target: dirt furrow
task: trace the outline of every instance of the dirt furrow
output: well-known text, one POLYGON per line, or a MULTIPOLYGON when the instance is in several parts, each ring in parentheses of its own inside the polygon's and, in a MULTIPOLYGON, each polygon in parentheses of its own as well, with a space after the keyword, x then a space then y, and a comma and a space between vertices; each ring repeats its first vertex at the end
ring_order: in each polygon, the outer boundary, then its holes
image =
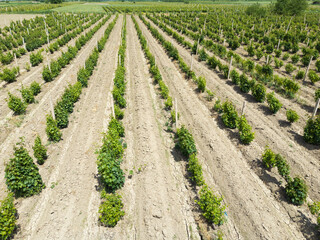
MULTIPOLYGON (((1 135, 4 134, 6 135, 0 139, 3 139, 0 147, 0 151, 2 158, 0 164, 0 178, 4 179, 4 170, 5 162, 9 160, 12 155, 12 149, 15 143, 18 142, 20 137, 24 136, 27 142, 33 143, 36 134, 39 133, 42 139, 47 139, 45 131, 46 125, 46 114, 50 113, 51 109, 50 105, 55 103, 63 93, 66 87, 69 83, 71 84, 77 81, 77 70, 81 67, 96 45, 96 40, 102 37, 106 28, 107 28, 108 24, 106 24, 99 30, 89 42, 87 46, 81 51, 68 67, 64 69, 59 78, 54 81, 44 85, 42 91, 39 95, 39 103, 30 105, 27 113, 18 125, 13 127, 7 131, 1 129, 1 135)), ((6 185, 1 181, 0 188, 0 199, 4 196, 6 185)), ((29 150, 32 147, 30 143, 29 150)))
POLYGON ((50 157, 41 172, 47 187, 40 195, 22 201, 18 209, 20 214, 21 234, 15 238, 19 239, 100 239, 104 237, 105 228, 100 228, 98 224, 98 210, 100 201, 99 194, 96 190, 98 183, 95 177, 97 173, 95 152, 101 140, 101 131, 110 113, 109 106, 111 85, 117 62, 117 52, 119 47, 122 22, 121 16, 114 28, 106 45, 99 59, 97 69, 90 79, 88 88, 83 90, 80 101, 77 103, 68 128, 63 131, 64 136, 64 140, 55 145, 55 151, 51 153, 50 157))
POLYGON ((196 239, 200 239, 192 212, 192 203, 190 197, 184 184, 184 178, 182 170, 171 154, 167 141, 171 141, 163 135, 163 125, 158 122, 161 117, 161 111, 148 70, 147 63, 143 55, 133 23, 129 15, 127 18, 127 52, 126 65, 127 73, 126 78, 128 83, 127 94, 127 99, 128 105, 126 109, 124 122, 126 130, 126 139, 127 145, 125 161, 122 166, 128 171, 133 170, 132 177, 127 179, 124 187, 121 191, 124 198, 126 216, 120 221, 115 229, 112 239, 187 239, 192 235, 196 239))
POLYGON ((200 154, 199 158, 205 167, 204 174, 209 185, 218 185, 229 207, 228 212, 229 218, 234 221, 237 227, 240 231, 240 235, 245 239, 304 239, 304 238, 297 226, 290 218, 286 210, 278 202, 263 182, 252 170, 245 156, 239 150, 229 138, 224 130, 220 128, 217 122, 211 117, 211 113, 202 101, 200 101, 197 95, 188 85, 175 65, 167 56, 164 51, 155 40, 142 22, 136 18, 147 40, 150 47, 150 51, 154 54, 161 73, 168 85, 172 95, 178 98, 178 107, 182 116, 182 123, 185 123, 192 132, 195 138, 200 154))
MULTIPOLYGON (((309 193, 311 198, 315 200, 320 199, 320 179, 318 178, 320 171, 318 165, 320 153, 319 147, 308 144, 303 140, 303 129, 305 122, 301 120, 297 123, 291 125, 287 123, 285 111, 281 110, 275 115, 272 115, 265 103, 257 103, 251 95, 245 94, 241 94, 239 87, 231 85, 231 82, 220 78, 216 73, 211 70, 203 63, 193 60, 193 69, 198 76, 203 75, 207 80, 207 84, 208 88, 215 92, 217 96, 223 99, 230 99, 235 105, 240 113, 243 101, 247 101, 247 106, 245 111, 246 117, 256 132, 254 144, 249 148, 239 148, 249 161, 248 162, 261 178, 262 176, 260 169, 262 167, 259 163, 263 149, 267 145, 276 152, 282 154, 288 160, 293 175, 300 175, 306 180, 310 189, 309 193)), ((178 50, 180 55, 188 65, 191 59, 188 51, 174 41, 172 41, 174 45, 178 50)), ((284 98, 280 100, 287 108, 297 107, 293 103, 284 98)), ((237 145, 238 141, 238 136, 232 131, 226 130, 237 145)), ((307 112, 301 110, 297 113, 304 119, 307 114, 307 112)), ((158 28, 157 28, 167 40, 173 40, 158 28)), ((213 104, 206 103, 210 110, 213 104)), ((266 184, 275 184, 269 180, 266 184)), ((202 95, 201 100, 205 101, 202 95)))

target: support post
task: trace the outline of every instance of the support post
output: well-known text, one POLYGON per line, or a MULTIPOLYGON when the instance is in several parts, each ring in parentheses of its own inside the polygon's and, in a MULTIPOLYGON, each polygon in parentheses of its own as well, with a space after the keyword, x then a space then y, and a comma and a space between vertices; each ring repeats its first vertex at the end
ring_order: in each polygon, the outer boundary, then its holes
POLYGON ((230 79, 230 75, 232 64, 233 56, 231 56, 231 58, 229 66, 228 75, 227 79, 229 80, 230 79))
POLYGON ((320 102, 320 98, 318 98, 318 99, 315 106, 312 117, 312 120, 315 116, 319 107, 320 102))
POLYGON ((307 77, 310 66, 313 58, 313 57, 312 55, 309 63, 309 64, 305 73, 305 75, 303 81, 304 82, 305 82, 307 77))
POLYGON ((246 102, 244 100, 242 108, 241 115, 242 117, 244 115, 245 105, 246 107, 246 102))

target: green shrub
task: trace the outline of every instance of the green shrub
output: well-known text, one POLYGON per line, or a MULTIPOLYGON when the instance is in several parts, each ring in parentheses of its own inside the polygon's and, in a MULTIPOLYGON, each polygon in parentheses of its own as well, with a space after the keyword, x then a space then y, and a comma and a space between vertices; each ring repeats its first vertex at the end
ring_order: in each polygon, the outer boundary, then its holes
POLYGON ((315 71, 311 70, 310 70, 308 74, 308 76, 312 83, 318 82, 320 79, 320 78, 315 71))
POLYGON ((173 106, 172 97, 168 96, 168 97, 165 103, 165 108, 166 110, 170 110, 172 107, 173 106))
POLYGON ((274 59, 275 63, 275 67, 279 69, 280 68, 284 65, 283 61, 276 58, 274 59))
POLYGON ((311 213, 311 214, 315 215, 319 215, 317 217, 317 223, 319 228, 320 224, 320 202, 315 202, 312 204, 308 204, 308 207, 311 213))
POLYGON ((206 61, 208 57, 208 55, 205 51, 203 47, 199 52, 199 60, 202 61, 206 61))
POLYGON ((315 64, 317 72, 320 72, 320 60, 317 60, 315 64))
POLYGON ((118 104, 120 108, 125 108, 126 106, 126 101, 123 96, 122 97, 121 90, 119 88, 115 87, 114 88, 112 92, 113 96, 113 98, 116 104, 118 104))
POLYGON ((80 68, 80 69, 77 74, 77 81, 79 81, 81 83, 82 87, 87 87, 88 85, 89 74, 87 70, 85 69, 87 68, 80 68))
POLYGON ((266 145, 266 149, 265 149, 263 154, 262 157, 262 161, 265 166, 269 169, 270 169, 276 165, 276 160, 274 152, 267 146, 266 145))
POLYGON ((14 193, 16 197, 28 197, 40 193, 45 186, 39 173, 38 167, 34 164, 33 159, 29 156, 28 151, 24 147, 23 142, 19 142, 14 148, 14 156, 6 166, 5 169, 5 177, 7 186, 10 191, 14 193))
POLYGON ((41 87, 40 84, 34 81, 34 82, 31 83, 30 87, 31 93, 32 91, 33 96, 37 96, 41 91, 41 87))
POLYGON ((50 82, 54 79, 53 78, 52 74, 48 66, 44 66, 43 68, 42 75, 44 81, 46 82, 50 82))
POLYGON ((207 92, 207 96, 206 97, 207 101, 212 101, 214 97, 214 93, 208 89, 205 91, 207 92))
POLYGON ((273 69, 271 65, 267 64, 266 64, 262 66, 262 70, 261 70, 263 75, 265 75, 267 77, 271 77, 273 74, 273 69))
POLYGON ((237 85, 240 83, 240 74, 234 69, 233 69, 230 74, 231 79, 234 84, 237 85))
POLYGON ((246 75, 242 74, 240 77, 240 90, 245 93, 248 93, 250 90, 253 84, 253 82, 248 80, 248 77, 246 75))
POLYGON ((101 195, 101 196, 103 200, 99 208, 99 220, 104 226, 109 227, 115 227, 118 222, 125 214, 125 212, 121 209, 123 209, 123 205, 122 200, 120 195, 116 194, 107 194, 104 190, 101 195))
POLYGON ((198 80, 197 85, 198 83, 198 88, 199 92, 204 92, 206 87, 206 79, 203 77, 199 77, 198 80))
POLYGON ((271 110, 271 112, 275 114, 276 113, 279 111, 282 106, 282 105, 278 99, 274 96, 274 92, 270 93, 269 92, 266 96, 268 105, 270 110, 271 110))
POLYGON ((32 146, 34 152, 34 156, 37 160, 37 161, 41 166, 47 158, 47 150, 45 146, 43 145, 42 144, 41 140, 39 135, 38 135, 35 140, 34 144, 33 148, 32 146))
POLYGON ((46 118, 46 132, 49 141, 58 142, 61 140, 62 134, 59 129, 57 125, 57 123, 53 118, 52 116, 48 114, 46 118))
POLYGON ((320 145, 320 114, 313 119, 310 118, 307 122, 307 123, 304 129, 304 138, 306 142, 317 145, 320 145))
POLYGON ((203 186, 199 193, 199 201, 196 200, 196 202, 199 206, 202 212, 203 217, 210 223, 212 224, 212 223, 216 225, 222 225, 225 221, 226 220, 224 216, 225 206, 221 204, 223 200, 221 197, 215 196, 211 189, 207 186, 203 186))
POLYGON ((297 112, 291 109, 288 109, 286 113, 287 119, 290 123, 291 123, 295 122, 299 120, 299 115, 296 113, 297 112))
POLYGON ((179 129, 177 129, 176 135, 175 137, 177 141, 176 142, 176 146, 181 152, 184 156, 188 157, 192 154, 195 153, 196 155, 197 151, 196 147, 192 134, 183 126, 179 129))
POLYGON ((19 72, 19 67, 15 67, 11 69, 11 70, 7 68, 4 68, 2 73, 0 73, 0 79, 3 80, 8 83, 12 83, 12 82, 16 81, 16 77, 19 72))
POLYGON ((20 91, 23 99, 25 103, 31 104, 29 103, 34 103, 35 100, 34 97, 32 90, 29 88, 24 88, 22 85, 22 89, 20 91))
POLYGON ((289 53, 285 53, 282 58, 284 61, 288 60, 290 56, 289 53))
POLYGON ((236 111, 234 106, 231 101, 225 101, 227 102, 223 103, 222 108, 223 109, 222 120, 225 126, 232 129, 236 128, 238 119, 238 116, 237 111, 236 111))
POLYGON ((278 172, 281 176, 285 178, 286 181, 290 181, 290 176, 289 178, 290 171, 290 167, 287 162, 285 158, 283 158, 280 154, 276 154, 275 157, 276 164, 278 171, 278 172))
POLYGON ((9 193, 7 197, 1 201, 0 212, 0 239, 3 240, 11 239, 12 236, 16 228, 17 228, 16 223, 17 215, 17 211, 14 205, 14 198, 12 193, 9 193))
POLYGON ((244 144, 250 144, 254 139, 254 132, 252 132, 252 128, 248 123, 245 117, 246 116, 241 116, 238 121, 237 123, 237 127, 239 130, 240 137, 240 141, 244 144))
POLYGON ((252 94, 257 101, 260 102, 264 102, 266 97, 266 89, 264 85, 260 84, 256 84, 252 89, 252 94))
POLYGON ((8 105, 9 108, 17 115, 22 114, 26 112, 27 104, 24 103, 20 98, 13 95, 9 92, 8 95, 9 95, 9 99, 7 99, 8 105))
POLYGON ((304 78, 305 72, 300 70, 299 70, 296 76, 294 77, 297 79, 303 79, 304 78))
POLYGON ((162 81, 159 81, 160 90, 160 94, 163 99, 167 99, 169 95, 169 90, 165 83, 161 80, 162 81))
POLYGON ((59 101, 54 107, 54 113, 58 129, 62 129, 67 127, 69 122, 68 117, 69 119, 69 114, 66 108, 66 104, 62 101, 59 101))
POLYGON ((214 105, 214 107, 213 107, 216 112, 221 113, 222 113, 223 109, 222 107, 221 100, 219 99, 217 99, 214 105))
POLYGON ((287 65, 286 63, 285 69, 288 74, 290 74, 295 70, 297 69, 290 63, 288 63, 287 65))
POLYGON ((115 115, 116 119, 120 120, 123 119, 124 115, 124 112, 121 110, 119 106, 115 104, 114 107, 115 115))
POLYGON ((291 59, 293 64, 297 64, 298 63, 300 59, 299 55, 296 54, 292 56, 291 59))
POLYGON ((118 120, 114 118, 112 118, 109 123, 108 128, 109 132, 112 129, 116 131, 120 137, 124 137, 125 133, 125 132, 122 122, 121 122, 118 120))
POLYGON ((43 58, 41 54, 42 51, 41 50, 36 53, 31 53, 30 58, 30 62, 32 66, 36 66, 40 64, 41 62, 42 64, 43 58))
POLYGON ((289 201, 295 205, 301 205, 305 202, 307 195, 307 187, 304 180, 299 178, 300 177, 295 177, 294 179, 289 181, 286 186, 285 189, 286 195, 289 201))
POLYGON ((191 181, 195 183, 197 186, 201 186, 205 183, 204 182, 202 171, 202 168, 195 154, 194 153, 189 156, 188 165, 188 172, 189 172, 191 176, 190 177, 191 181))
POLYGON ((320 97, 320 88, 318 88, 315 92, 315 101, 317 101, 320 97))

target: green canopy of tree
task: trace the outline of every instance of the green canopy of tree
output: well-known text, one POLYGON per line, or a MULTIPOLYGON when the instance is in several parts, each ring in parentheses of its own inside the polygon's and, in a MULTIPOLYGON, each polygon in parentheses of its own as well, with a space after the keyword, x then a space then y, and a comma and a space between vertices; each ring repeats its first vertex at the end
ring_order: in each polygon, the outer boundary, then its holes
POLYGON ((277 0, 274 6, 274 12, 278 14, 285 15, 291 15, 291 16, 300 14, 308 8, 308 4, 307 0, 277 0))

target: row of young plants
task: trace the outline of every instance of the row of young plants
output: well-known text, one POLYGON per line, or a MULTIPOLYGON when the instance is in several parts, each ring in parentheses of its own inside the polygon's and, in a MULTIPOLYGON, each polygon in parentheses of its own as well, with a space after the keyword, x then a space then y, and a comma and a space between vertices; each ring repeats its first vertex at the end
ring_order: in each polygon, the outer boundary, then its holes
POLYGON ((56 60, 51 61, 48 65, 43 67, 42 76, 44 81, 46 82, 50 82, 54 80, 60 73, 62 69, 63 68, 70 63, 72 59, 74 59, 77 54, 80 50, 107 21, 110 19, 111 15, 110 15, 105 18, 97 25, 88 32, 87 33, 80 36, 75 43, 74 47, 69 46, 67 51, 66 52, 62 52, 62 55, 56 60))
MULTIPOLYGON (((58 47, 60 47, 64 45, 85 29, 86 29, 95 23, 103 17, 100 15, 96 15, 88 24, 84 24, 86 20, 90 20, 89 19, 79 20, 81 25, 75 29, 74 28, 70 29, 71 31, 72 32, 67 31, 66 25, 62 30, 62 24, 61 26, 59 34, 56 41, 52 43, 48 46, 48 50, 52 53, 60 48, 58 47), (59 36, 63 35, 61 38, 59 36)), ((29 52, 35 50, 33 49, 29 49, 28 50, 27 45, 26 43, 25 46, 21 47, 22 48, 12 50, 11 52, 7 52, 6 54, 2 53, 1 52, 0 59, 0 60, 3 65, 7 65, 14 61, 15 57, 19 58, 27 52, 27 49, 29 52)), ((48 38, 46 37, 47 35, 45 37, 44 43, 47 43, 48 38)), ((50 37, 52 41, 56 35, 50 37)), ((13 38, 14 37, 10 35, 9 37, 13 38)), ((30 65, 34 66, 32 63, 32 61, 30 65)), ((23 39, 21 42, 23 43, 23 39)), ((30 60, 31 61, 31 57, 30 60)))
POLYGON ((112 92, 113 97, 114 111, 111 116, 107 132, 103 134, 102 145, 98 151, 97 164, 100 186, 100 193, 101 201, 99 209, 99 220, 102 225, 108 227, 114 227, 121 219, 125 214, 123 207, 124 206, 121 195, 115 192, 123 187, 125 180, 125 176, 121 166, 125 148, 126 148, 125 137, 125 132, 122 121, 124 114, 124 109, 126 106, 125 93, 126 89, 125 70, 126 35, 126 17, 125 14, 121 34, 121 44, 118 51, 118 63, 113 82, 114 84, 112 92))
MULTIPOLYGON (((290 53, 286 53, 282 56, 282 60, 278 59, 281 57, 282 51, 281 49, 276 50, 273 56, 272 51, 274 50, 268 51, 269 48, 273 48, 272 44, 267 47, 266 53, 260 49, 256 50, 254 46, 255 43, 250 43, 246 49, 250 58, 254 61, 253 57, 256 56, 256 60, 260 60, 264 55, 266 62, 267 60, 271 66, 273 60, 270 58, 274 57, 274 64, 275 68, 279 69, 284 65, 283 61, 285 61, 290 57, 290 53)), ((301 66, 306 68, 309 64, 311 59, 316 60, 319 56, 320 46, 320 42, 313 48, 308 48, 306 47, 302 48, 302 54, 298 55, 296 51, 291 57, 291 63, 287 63, 285 66, 286 73, 290 76, 292 72, 298 68, 293 65, 297 65, 298 62, 301 61, 301 66)), ((165 23, 189 36, 193 39, 200 39, 205 42, 209 40, 213 41, 215 43, 219 43, 212 36, 209 32, 208 27, 201 33, 186 30, 181 29, 185 27, 185 23, 180 20, 178 20, 171 16, 162 16, 165 23)), ((311 82, 314 83, 320 80, 320 78, 314 70, 309 70, 308 76, 311 82)), ((299 70, 295 76, 295 79, 303 79, 305 72, 301 70, 299 66, 299 70)), ((320 70, 320 60, 317 60, 315 64, 316 68, 314 69, 319 72, 320 70)), ((235 50, 233 41, 228 41, 229 45, 228 48, 234 51, 235 50)), ((240 55, 245 56, 241 52, 240 55)), ((283 74, 283 72, 280 73, 283 74)))
POLYGON ((46 12, 51 9, 57 8, 74 4, 76 3, 68 2, 64 2, 62 3, 56 4, 46 3, 42 3, 36 4, 32 3, 19 5, 11 6, 1 6, 0 8, 0 12, 3 13, 26 13, 26 12, 30 13, 34 12, 35 13, 41 13, 46 12))
MULTIPOLYGON (((6 198, 1 202, 0 211, 0 233, 1 239, 10 239, 17 228, 16 224, 17 214, 17 210, 15 209, 13 196, 18 197, 28 197, 40 193, 45 186, 43 182, 37 166, 33 161, 24 145, 24 140, 22 139, 14 148, 14 156, 6 166, 5 169, 5 176, 7 187, 10 192, 6 198)), ((115 24, 118 17, 118 15, 105 31, 104 35, 100 40, 98 44, 99 47, 94 49, 93 52, 86 61, 86 67, 82 72, 81 79, 79 79, 79 71, 78 74, 78 80, 76 84, 67 87, 61 99, 55 106, 55 114, 59 112, 56 109, 64 111, 72 111, 75 102, 80 96, 82 88, 87 86, 87 81, 92 74, 93 70, 96 65, 99 54, 103 49, 106 42, 115 24)), ((64 119, 60 115, 56 115, 56 121, 49 115, 47 115, 47 125, 46 132, 50 141, 56 141, 58 138, 61 139, 61 134, 57 126, 57 120, 64 119)), ((33 147, 34 155, 40 165, 47 159, 47 151, 44 145, 42 145, 40 137, 37 136, 33 147)))
MULTIPOLYGON (((175 135, 176 147, 183 156, 187 158, 187 168, 191 182, 196 186, 201 187, 200 191, 197 191, 198 199, 196 201, 201 211, 203 216, 209 223, 217 226, 221 225, 226 221, 225 216, 225 212, 226 206, 222 204, 223 199, 221 196, 214 194, 214 192, 205 182, 203 176, 202 167, 197 157, 197 149, 192 135, 183 125, 177 129, 175 135)), ((165 100, 164 107, 166 111, 171 111, 171 120, 172 124, 176 121, 175 116, 175 110, 172 110, 172 100, 170 105, 167 100, 172 99, 169 94, 169 89, 162 80, 161 74, 155 62, 155 58, 150 51, 147 45, 147 41, 143 35, 141 30, 133 15, 132 18, 144 53, 149 63, 149 70, 154 80, 159 86, 160 96, 165 100), (167 98, 164 98, 161 83, 166 86, 167 92, 167 98)))
MULTIPOLYGON (((36 165, 26 149, 24 140, 22 137, 21 139, 14 148, 14 155, 5 166, 5 179, 7 187, 9 191, 7 196, 0 203, 0 239, 6 240, 7 239, 11 239, 18 228, 17 223, 18 213, 14 204, 14 198, 24 197, 25 198, 38 194, 46 187, 42 180, 38 166, 36 165)), ((39 135, 37 135, 33 147, 33 155, 37 160, 38 164, 42 165, 48 157, 46 147, 42 143, 39 135)))
POLYGON ((101 47, 95 47, 90 55, 85 62, 85 67, 79 69, 77 76, 77 81, 75 84, 67 86, 61 98, 57 102, 54 107, 54 115, 48 114, 46 118, 47 121, 46 126, 46 130, 47 136, 49 141, 55 142, 59 142, 62 138, 62 132, 59 130, 68 127, 70 114, 73 112, 74 105, 79 99, 83 88, 88 86, 88 81, 93 72, 98 60, 99 54, 103 49, 106 42, 115 24, 118 17, 116 17, 109 25, 105 31, 103 37, 99 40, 98 45, 101 47))
POLYGON ((161 15, 165 18, 170 18, 175 22, 190 30, 195 34, 199 34, 205 21, 206 23, 206 29, 203 30, 203 34, 214 41, 222 43, 224 40, 228 43, 230 48, 234 50, 243 45, 247 45, 252 56, 256 54, 259 59, 266 54, 271 56, 275 52, 274 56, 280 57, 282 50, 288 52, 284 55, 289 55, 289 51, 297 57, 297 52, 301 50, 303 58, 302 63, 306 62, 309 63, 310 55, 314 54, 314 60, 320 55, 313 50, 320 48, 319 35, 315 26, 308 28, 306 25, 294 18, 294 23, 290 24, 296 28, 289 28, 287 32, 284 28, 288 27, 289 23, 285 26, 279 19, 275 19, 273 15, 269 16, 271 20, 276 20, 276 22, 268 23, 269 19, 262 18, 257 21, 255 25, 249 22, 249 20, 252 20, 252 16, 247 17, 243 12, 238 12, 235 18, 234 16, 227 18, 224 16, 217 17, 212 14, 171 14, 167 16, 161 15), (219 28, 212 26, 217 26, 218 23, 219 28), (245 23, 245 18, 247 22, 245 23))
MULTIPOLYGON (((148 22, 140 14, 140 18, 148 28, 151 32, 154 37, 162 44, 166 51, 169 57, 173 58, 173 60, 177 60, 180 68, 183 73, 185 73, 188 78, 191 78, 197 83, 199 92, 204 92, 205 90, 208 95, 207 99, 212 101, 214 94, 210 90, 206 88, 206 81, 204 77, 197 77, 195 73, 190 69, 184 61, 179 55, 178 50, 170 42, 165 40, 163 36, 148 22)), ((226 127, 234 129, 238 128, 239 132, 239 136, 241 143, 246 144, 250 144, 254 139, 254 132, 252 132, 252 128, 246 119, 244 115, 239 117, 232 102, 228 101, 219 108, 219 112, 223 112, 222 116, 222 120, 226 127)))
MULTIPOLYGON (((235 85, 239 85, 241 91, 248 94, 251 91, 252 96, 256 99, 257 102, 263 102, 267 101, 270 111, 275 114, 279 111, 282 106, 281 102, 275 97, 273 92, 267 94, 265 82, 258 78, 253 77, 250 81, 248 77, 245 73, 239 74, 234 68, 231 72, 229 69, 229 66, 221 63, 221 61, 213 56, 209 58, 206 54, 204 59, 201 49, 199 55, 199 60, 205 60, 210 68, 214 70, 219 69, 227 80, 230 71, 230 77, 232 81, 235 85)), ((320 117, 319 115, 314 118, 309 118, 304 128, 304 138, 307 143, 315 144, 320 146, 320 117)), ((299 118, 298 114, 292 109, 288 109, 286 113, 287 119, 290 123, 296 122, 299 118)), ((157 25, 173 37, 178 35, 173 34, 171 29, 170 29, 164 24, 159 23, 156 19, 151 17, 150 19, 157 25)), ((270 68, 270 65, 264 65, 261 69, 256 67, 258 66, 257 64, 255 68, 262 72, 267 77, 272 77, 272 68, 270 68)), ((292 89, 297 90, 298 86, 289 79, 286 84, 287 85, 286 89, 291 89, 288 91, 292 93, 292 89)), ((193 53, 196 53, 197 49, 197 42, 192 48, 193 53)), ((247 127, 246 128, 249 134, 245 134, 249 140, 252 135, 247 127)), ((188 71, 181 68, 183 72, 190 76, 193 74, 188 71)), ((221 102, 217 101, 217 107, 219 111, 224 108, 219 108, 221 102)), ((320 91, 316 91, 315 96, 315 100, 319 99, 318 93, 320 91)), ((181 38, 174 38, 181 43, 185 42, 185 40, 181 41, 181 38)), ((145 21, 146 26, 151 24, 145 21)), ((276 74, 274 80, 278 79, 276 74)), ((254 68, 254 63, 253 64, 252 68, 254 68)))
POLYGON ((48 14, 43 17, 36 17, 32 19, 28 20, 25 19, 21 21, 11 22, 10 26, 6 26, 0 30, 0 32, 3 37, 0 37, 0 48, 4 53, 8 50, 12 50, 20 46, 22 47, 24 42, 27 51, 31 51, 38 48, 42 45, 47 43, 47 36, 51 40, 53 40, 64 34, 77 28, 78 24, 83 24, 98 17, 98 18, 102 18, 102 15, 95 14, 90 16, 91 15, 80 15, 52 13, 53 14, 48 14))

